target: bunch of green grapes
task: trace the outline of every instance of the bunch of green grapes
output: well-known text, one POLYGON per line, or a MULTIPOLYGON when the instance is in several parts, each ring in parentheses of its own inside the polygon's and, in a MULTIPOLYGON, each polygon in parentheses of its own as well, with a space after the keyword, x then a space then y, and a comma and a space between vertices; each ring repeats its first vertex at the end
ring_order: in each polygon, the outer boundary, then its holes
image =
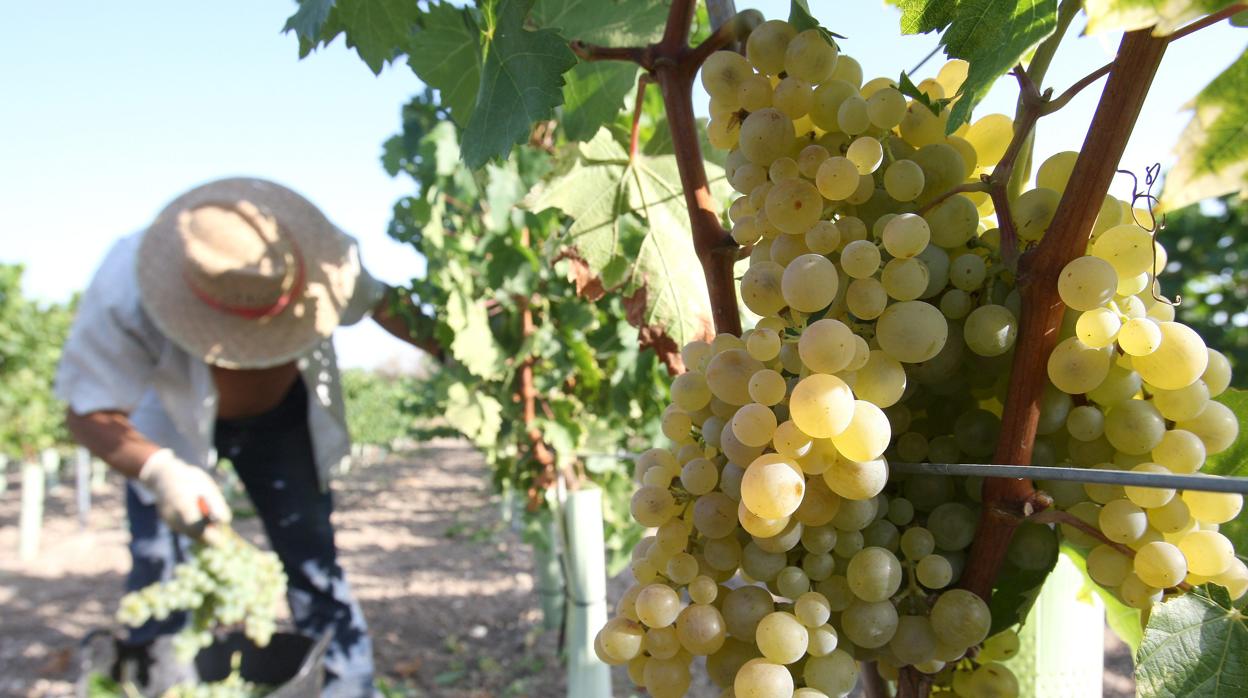
POLYGON ((275 618, 286 591, 286 576, 277 555, 260 550, 226 527, 213 526, 212 542, 195 542, 189 560, 174 567, 171 579, 153 584, 122 596, 117 614, 118 622, 136 628, 151 619, 162 621, 172 613, 184 611, 190 613, 190 622, 174 637, 175 651, 180 660, 189 661, 201 649, 213 642, 213 630, 219 627, 242 625, 245 635, 259 646, 267 645, 276 628, 275 618))
MULTIPOLYGON (((658 698, 686 694, 693 657, 704 656, 711 680, 737 698, 846 696, 858 679, 857 661, 873 660, 887 679, 909 666, 931 676, 934 686, 967 697, 1018 695, 1018 681, 1001 662, 1017 650, 1017 636, 1009 629, 989 637, 994 623, 983 599, 957 587, 981 513, 981 479, 889 474, 888 462, 981 462, 991 456, 1001 428, 1021 304, 988 194, 948 192, 994 168, 1006 151, 1014 126, 1005 115, 991 114, 946 135, 947 114, 905 97, 889 77, 865 81, 859 64, 818 32, 769 20, 750 33, 744 54, 716 52, 703 67, 702 82, 710 97, 709 139, 725 150, 727 180, 740 195, 729 208, 733 239, 751 249, 739 294, 758 321, 740 337, 721 335, 683 347, 685 372, 674 380, 661 428, 670 444, 644 452, 637 462, 632 517, 652 531, 632 552, 634 581, 595 640, 598 654, 658 698)), ((1235 438, 1237 426, 1228 409, 1209 399, 1226 389, 1230 374, 1226 359, 1173 319, 1173 308, 1153 295, 1165 259, 1128 204, 1107 197, 1086 257, 1071 263, 1058 287, 1072 308, 1051 362, 1035 454, 1038 464, 1191 472, 1235 438)), ((1110 546, 1070 526, 1023 524, 1005 556, 1007 570, 1046 570, 1057 557, 1061 536, 1092 547, 1088 562, 1094 578, 1140 608, 1183 581, 1222 583, 1238 598, 1248 587, 1248 573, 1216 526, 1238 515, 1241 501, 1236 495, 1043 483, 1063 509, 1099 528, 1110 546)), ((1073 167, 1074 153, 1060 153, 1040 166, 1035 187, 1010 202, 1021 249, 1042 240, 1073 167)), ((955 59, 917 87, 933 101, 956 97, 968 65, 955 59)))

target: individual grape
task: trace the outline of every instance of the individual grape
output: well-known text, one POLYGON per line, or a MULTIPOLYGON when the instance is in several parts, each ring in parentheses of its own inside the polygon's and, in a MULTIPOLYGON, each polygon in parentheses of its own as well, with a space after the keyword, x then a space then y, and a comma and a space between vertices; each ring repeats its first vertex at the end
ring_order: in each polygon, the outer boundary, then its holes
POLYGON ((983 257, 975 254, 962 254, 952 261, 949 274, 950 282, 957 288, 967 292, 974 292, 982 287, 986 277, 987 267, 983 257))
POLYGON ((889 297, 881 282, 873 278, 859 278, 852 281, 846 291, 846 304, 848 309, 855 317, 865 320, 872 320, 877 318, 887 307, 889 297))
POLYGON ((820 84, 814 91, 812 95, 812 102, 809 115, 813 123, 817 126, 831 132, 841 131, 838 121, 838 115, 841 104, 851 96, 857 96, 857 91, 855 86, 845 81, 837 79, 831 79, 820 84))
POLYGON ((777 664, 792 664, 806 654, 809 636, 807 630, 794 615, 786 612, 773 612, 764 617, 758 624, 755 637, 758 648, 766 659, 777 664))
POLYGON ((1130 400, 1119 403, 1105 413, 1104 432, 1106 437, 1117 450, 1127 454, 1140 455, 1147 454, 1160 443, 1165 431, 1165 420, 1151 402, 1142 400, 1130 400))
POLYGON ((746 43, 746 58, 761 73, 776 75, 784 71, 785 55, 789 45, 797 33, 796 29, 788 23, 780 20, 769 20, 761 24, 750 33, 746 43))
POLYGON ((964 137, 974 147, 981 165, 990 167, 998 163, 1006 151, 1009 143, 1012 139, 1014 131, 1013 122, 1007 115, 997 113, 984 116, 973 123, 967 131, 964 137))
POLYGON ((891 428, 887 418, 879 407, 869 401, 855 400, 852 416, 845 429, 831 437, 838 451, 846 458, 853 461, 864 462, 872 461, 880 457, 890 441, 891 435, 891 428))
POLYGON ((681 612, 676 621, 676 631, 680 644, 692 654, 704 656, 717 652, 723 645, 727 637, 725 623, 720 611, 712 605, 695 603, 687 607, 681 612))
POLYGON ((829 254, 837 250, 840 246, 840 233, 835 224, 830 221, 818 221, 805 233, 804 242, 812 253, 823 255, 829 254))
POLYGON ((1230 384, 1232 370, 1228 359, 1219 351, 1209 348, 1207 366, 1202 378, 1208 387, 1210 396, 1215 397, 1223 393, 1230 384))
POLYGON ((822 211, 823 201, 818 188, 799 176, 776 183, 768 192, 764 203, 768 221, 784 232, 793 235, 803 234, 818 221, 822 211))
POLYGON ((735 104, 737 92, 742 82, 753 73, 749 64, 741 55, 731 51, 717 51, 708 56, 701 69, 701 79, 703 87, 711 97, 728 101, 735 104))
POLYGON ((1222 524, 1234 520, 1242 510, 1243 496, 1237 493, 1209 492, 1197 490, 1187 490, 1182 493, 1182 499, 1190 511, 1192 517, 1203 524, 1222 524))
POLYGON ((1061 151, 1047 158, 1038 168, 1036 176, 1036 186, 1046 188, 1060 192, 1064 191, 1079 154, 1074 151, 1061 151))
POLYGON ((1058 291, 1063 302, 1070 308, 1080 311, 1089 311, 1104 305, 1113 298, 1118 282, 1118 278, 1112 266, 1102 259, 1092 256, 1082 256, 1070 261, 1063 269, 1058 278, 1058 291))
POLYGON ((598 633, 595 647, 599 650, 598 654, 600 659, 609 664, 617 665, 626 663, 638 655, 641 650, 642 640, 644 636, 644 628, 638 623, 623 617, 618 616, 608 621, 598 633))
POLYGON ((1201 377, 1208 365, 1209 355, 1203 340, 1190 328, 1175 322, 1159 322, 1157 326, 1161 334, 1161 341, 1154 352, 1133 357, 1133 366, 1143 380, 1160 389, 1175 390, 1186 387, 1201 377))
POLYGON ((1006 629, 988 638, 984 642, 976 659, 981 662, 998 662, 1007 660, 1017 655, 1020 649, 1020 639, 1016 631, 1012 629, 1006 629))
POLYGON ((887 600, 899 589, 902 577, 901 565, 892 552, 880 547, 864 547, 851 558, 846 571, 846 578, 855 596, 866 602, 878 602, 887 600))
POLYGON ((882 459, 869 459, 861 461, 851 460, 846 457, 835 460, 823 474, 826 483, 834 493, 849 500, 863 500, 871 498, 879 494, 887 483, 888 475, 887 463, 882 459))
POLYGON ((1233 546, 1227 538, 1217 531, 1207 530, 1197 530, 1189 533, 1178 542, 1178 547, 1187 561, 1189 570, 1193 573, 1207 577, 1218 575, 1227 569, 1235 559, 1233 546))
POLYGON ((996 662, 985 662, 973 671, 970 681, 970 695, 997 698, 1016 698, 1021 694, 1018 679, 1008 667, 996 662))
POLYGON ((934 656, 939 641, 932 628, 931 622, 926 616, 904 615, 899 618, 896 631, 889 643, 888 647, 901 663, 907 665, 921 664, 934 656))
MULTIPOLYGON (((768 169, 768 178, 773 184, 778 184, 785 181, 797 179, 800 175, 796 161, 789 157, 781 157, 774 161, 768 169)), ((776 187, 768 191, 769 197, 776 187)))
POLYGON ((839 434, 848 426, 854 412, 853 394, 845 382, 838 377, 826 374, 814 374, 802 379, 794 388, 789 400, 790 417, 801 431, 814 438, 830 438, 839 434))
MULTIPOLYGON (((1169 488, 1124 486, 1124 491, 1129 500, 1141 507, 1152 508, 1163 506, 1173 498, 1176 490, 1169 488)), ((1132 472, 1138 472, 1162 474, 1169 474, 1168 470, 1162 466, 1152 462, 1144 462, 1132 467, 1132 472)))
POLYGON ((871 125, 866 101, 859 95, 850 95, 841 103, 837 113, 837 123, 841 130, 850 135, 856 135, 865 132, 871 125))
POLYGON ((1109 308, 1095 308, 1079 315, 1076 325, 1076 336, 1087 346, 1098 349, 1110 346, 1117 337, 1122 325, 1119 315, 1109 308))
POLYGON ((883 151, 880 141, 870 136, 862 136, 855 139, 849 146, 846 152, 846 158, 852 162, 860 175, 869 175, 877 170, 883 159, 883 151))
POLYGON ((794 120, 803 118, 808 114, 813 102, 812 88, 810 83, 795 77, 790 76, 783 79, 776 86, 772 95, 772 105, 794 120))
POLYGON ((1117 499, 1107 503, 1100 511, 1098 518, 1098 526, 1108 539, 1114 542, 1129 544, 1139 540, 1145 533, 1148 527, 1147 517, 1142 508, 1126 499, 1117 499))
POLYGON ((1009 309, 1000 305, 984 305, 974 310, 967 316, 964 327, 964 337, 967 347, 978 355, 988 357, 998 356, 1007 352, 1013 347, 1018 331, 1018 322, 1009 309))
POLYGON ((1039 188, 1025 192, 1014 201, 1011 212, 1013 216, 1017 234, 1020 239, 1027 241, 1039 240, 1047 229, 1055 214, 1060 198, 1059 193, 1051 189, 1039 188))
POLYGON ((1162 589, 1175 586, 1183 581, 1187 573, 1187 562, 1179 548, 1171 543, 1155 541, 1144 545, 1137 550, 1134 558, 1133 569, 1141 581, 1150 586, 1162 589))
POLYGON ((858 680, 858 664, 850 654, 838 648, 823 656, 808 659, 803 669, 802 677, 808 687, 813 687, 828 696, 844 696, 852 691, 858 680))
POLYGON ((731 421, 734 435, 746 446, 759 447, 767 445, 771 440, 777 425, 776 417, 770 408, 760 403, 751 403, 740 408, 734 415, 731 421))
MULTIPOLYGON (((826 624, 815 628, 809 628, 808 646, 807 651, 811 657, 825 657, 832 653, 837 647, 839 639, 833 626, 826 624)), ((826 695, 821 693, 814 694, 801 694, 795 693, 795 698, 805 695, 809 698, 815 698, 819 695, 826 695)), ((816 689, 799 689, 813 692, 816 689)))
POLYGON ((804 242, 804 235, 786 235, 776 236, 770 243, 770 255, 772 261, 785 267, 801 255, 810 253, 804 242))
POLYGON ((754 111, 771 106, 772 86, 766 76, 758 74, 752 74, 743 78, 738 88, 737 97, 738 103, 743 110, 754 111))
POLYGON ((1119 596, 1127 606, 1139 609, 1148 609, 1161 600, 1162 593, 1160 589, 1148 585, 1132 572, 1128 574, 1119 587, 1118 592, 1119 596))
POLYGON ((1050 569, 1058 554, 1058 541, 1055 531, 1047 526, 1038 524, 1024 523, 1016 531, 1007 551, 1007 559, 1016 567, 1023 570, 1040 571, 1050 569))
POLYGON ((880 129, 889 130, 899 125, 906 112, 906 100, 899 90, 892 86, 888 86, 874 92, 867 98, 868 116, 873 126, 880 129))
POLYGON ((775 262, 768 261, 752 264, 742 277, 740 285, 741 296, 747 308, 759 315, 766 316, 776 316, 786 305, 782 292, 783 266, 775 262))
POLYGON ((782 294, 789 308, 802 312, 814 312, 828 306, 835 297, 838 287, 838 275, 834 264, 824 256, 816 254, 804 254, 796 258, 785 267, 781 282, 782 294))
POLYGON ((923 216, 931 228, 932 243, 945 248, 955 248, 965 244, 976 236, 979 223, 979 213, 971 199, 962 195, 955 195, 946 199, 929 210, 923 216))
POLYGON ((942 314, 949 319, 955 320, 965 318, 971 310, 972 302, 970 295, 959 289, 950 289, 943 294, 940 300, 939 305, 942 314))
POLYGON ((860 183, 860 175, 857 168, 851 160, 842 156, 831 156, 820 164, 815 177, 815 183, 820 194, 825 198, 831 201, 844 201, 854 194, 860 183))
POLYGON ((1117 335, 1117 342, 1120 348, 1127 354, 1138 357, 1151 354, 1157 350, 1161 343, 1161 332, 1156 322, 1147 318, 1132 318, 1124 322, 1117 335))
POLYGON ((907 258, 916 256, 926 248, 930 239, 930 229, 925 219, 915 214, 902 213, 894 217, 885 225, 882 238, 885 249, 893 256, 899 258, 907 258))
POLYGON ((1208 454, 1216 454, 1228 449, 1237 437, 1239 425, 1236 417, 1229 407, 1217 401, 1210 401, 1195 418, 1178 422, 1176 428, 1194 433, 1202 442, 1208 454))
POLYGON ((763 518, 778 519, 790 516, 800 504, 805 490, 805 481, 795 463, 777 454, 765 454, 754 460, 746 470, 741 486, 742 503, 752 513, 763 518))
POLYGON ((916 577, 920 584, 929 589, 940 589, 945 587, 952 581, 953 575, 952 565, 945 556, 935 554, 929 554, 918 561, 915 570, 916 577))
POLYGON ((943 140, 945 133, 944 125, 947 120, 947 112, 943 118, 934 114, 929 108, 916 101, 912 100, 909 104, 906 112, 898 126, 898 130, 905 141, 911 145, 918 147, 939 143, 943 140))
POLYGON ((948 335, 948 325, 944 317, 936 307, 921 301, 906 301, 890 305, 879 317, 876 327, 876 337, 881 349, 897 360, 906 363, 917 363, 929 360, 936 356, 944 346, 948 335))
POLYGON ((852 330, 839 320, 824 318, 810 324, 803 332, 797 344, 799 355, 804 363, 810 370, 821 373, 836 373, 846 368, 854 356, 855 347, 852 330))
POLYGON ((1110 228, 1097 237, 1091 246, 1092 254, 1105 260, 1113 266, 1119 277, 1130 277, 1150 271, 1152 267, 1154 246, 1151 233, 1132 222, 1110 228))
POLYGON ((841 624, 844 635, 856 646, 868 649, 882 647, 890 641, 897 628, 898 616, 896 608, 891 601, 884 600, 877 602, 854 601, 841 615, 841 624))
MULTIPOLYGON (((733 533, 737 523, 737 502, 722 492, 712 492, 698 497, 693 508, 693 523, 698 532, 710 539, 722 538, 733 533)), ((650 524, 638 519, 638 523, 644 526, 661 525, 662 521, 657 524, 650 524)))
POLYGON ((808 29, 799 33, 789 41, 784 58, 784 69, 787 74, 813 84, 820 83, 830 78, 838 60, 839 51, 834 43, 829 41, 818 29, 808 29))
POLYGON ((991 618, 987 604, 972 592, 960 589, 953 589, 942 593, 932 606, 930 616, 933 627, 940 641, 955 647, 969 647, 983 641, 987 636, 991 622, 991 618))
POLYGON ((841 266, 847 275, 855 279, 861 279, 869 277, 877 271, 880 265, 881 257, 879 250, 874 243, 864 240, 858 240, 848 243, 842 251, 841 260, 841 266))
POLYGON ((1175 390, 1152 389, 1153 404, 1166 419, 1172 421, 1181 421, 1195 418, 1204 409, 1210 398, 1207 384, 1200 379, 1186 387, 1175 390))
POLYGON ((1059 343, 1050 355, 1047 366, 1048 375, 1053 384, 1059 389, 1069 394, 1087 393, 1101 384, 1109 373, 1111 358, 1110 354, 1103 350, 1090 347, 1073 336, 1059 343))
POLYGON ((888 195, 899 202, 906 202, 915 200, 923 191, 925 182, 922 168, 912 160, 903 159, 894 161, 885 169, 884 178, 884 187, 888 195))
POLYGON ((763 659, 751 659, 744 664, 736 674, 732 686, 734 698, 771 698, 777 696, 792 696, 794 690, 793 677, 784 665, 767 662, 763 659))
POLYGON ((782 112, 773 108, 765 108, 752 112, 742 123, 739 141, 739 148, 751 162, 766 167, 778 158, 786 155, 793 150, 796 140, 792 120, 782 112))

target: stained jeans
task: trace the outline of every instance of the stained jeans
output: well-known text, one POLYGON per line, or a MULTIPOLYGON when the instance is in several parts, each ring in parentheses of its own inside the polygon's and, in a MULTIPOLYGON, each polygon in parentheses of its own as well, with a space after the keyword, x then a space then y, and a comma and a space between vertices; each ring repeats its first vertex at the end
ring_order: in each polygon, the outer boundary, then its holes
MULTIPOLYGON (((363 615, 338 564, 331 521, 332 495, 319 488, 307 418, 307 395, 302 381, 297 381, 282 403, 265 414, 245 419, 217 420, 214 443, 220 456, 231 460, 262 522, 273 550, 279 556, 288 577, 288 600, 296 628, 308 636, 319 637, 329 630, 334 636, 325 658, 327 684, 323 696, 341 698, 372 695, 373 665, 371 643, 363 615)), ((133 485, 127 485, 127 507, 132 538, 130 548, 134 563, 127 579, 127 589, 134 590, 171 576, 173 566, 184 559, 190 546, 185 538, 172 533, 159 517, 154 506, 142 503, 133 485)), ((153 621, 131 632, 129 644, 146 644, 160 634, 176 632, 185 621, 184 613, 160 623, 153 621)))

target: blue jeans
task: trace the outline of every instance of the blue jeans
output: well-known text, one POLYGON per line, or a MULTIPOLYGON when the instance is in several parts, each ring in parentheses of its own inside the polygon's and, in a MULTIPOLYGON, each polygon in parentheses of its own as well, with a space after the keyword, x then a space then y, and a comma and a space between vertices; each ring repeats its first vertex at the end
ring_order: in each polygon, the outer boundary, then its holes
MULTIPOLYGON (((347 698, 372 695, 373 671, 372 649, 365 620, 337 561, 331 517, 333 506, 331 493, 320 489, 307 420, 307 393, 302 381, 298 379, 282 403, 265 414, 244 419, 216 421, 215 445, 221 457, 230 459, 260 517, 274 553, 278 554, 288 577, 288 601, 297 630, 314 638, 332 631, 333 639, 324 658, 327 675, 324 696, 347 698)), ((184 537, 173 533, 157 515, 155 506, 143 504, 132 484, 128 484, 126 501, 132 539, 130 545, 133 562, 125 587, 131 591, 170 577, 175 564, 185 559, 190 544, 184 537)), ((161 622, 152 621, 130 632, 129 644, 146 644, 161 634, 177 632, 187 620, 183 613, 161 622)))

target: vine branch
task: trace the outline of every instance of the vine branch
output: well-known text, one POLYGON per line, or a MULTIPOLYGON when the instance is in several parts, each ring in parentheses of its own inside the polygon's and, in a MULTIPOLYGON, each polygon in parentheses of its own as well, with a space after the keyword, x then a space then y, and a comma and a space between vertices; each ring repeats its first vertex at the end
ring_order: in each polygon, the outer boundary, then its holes
POLYGON ((1103 77, 1109 74, 1114 64, 1110 62, 1102 66, 1078 81, 1057 97, 1048 101, 1044 108, 1044 115, 1050 114, 1064 107, 1081 91, 1103 77))
POLYGON ((1185 26, 1165 37, 1166 41, 1174 41, 1216 24, 1241 12, 1248 11, 1248 3, 1239 3, 1195 21, 1185 26))

